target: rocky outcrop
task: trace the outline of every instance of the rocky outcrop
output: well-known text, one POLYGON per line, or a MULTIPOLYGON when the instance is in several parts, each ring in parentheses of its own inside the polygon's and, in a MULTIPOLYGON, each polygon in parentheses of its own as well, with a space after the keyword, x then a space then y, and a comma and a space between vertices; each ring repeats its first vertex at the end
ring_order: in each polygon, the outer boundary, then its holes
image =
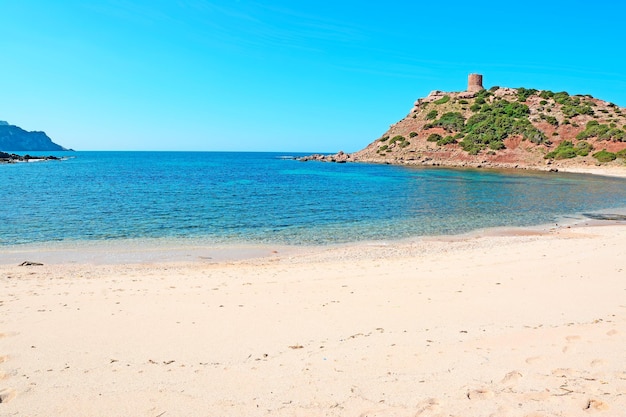
POLYGON ((62 159, 55 156, 33 156, 26 154, 25 155, 11 154, 4 152, 0 152, 0 163, 9 163, 26 162, 48 160, 59 160, 62 159))
POLYGON ((69 150, 55 143, 47 136, 45 132, 37 131, 28 132, 17 126, 11 125, 5 121, 0 121, 0 150, 11 151, 66 151, 69 150))
POLYGON ((298 158, 297 159, 301 161, 314 161, 331 162, 342 163, 351 162, 352 158, 350 154, 345 153, 342 151, 337 152, 339 153, 329 155, 319 154, 315 154, 298 158))
POLYGON ((533 89, 492 87, 488 90, 455 92, 433 91, 426 97, 418 99, 405 117, 392 125, 388 130, 362 150, 351 154, 319 155, 301 159, 338 162, 366 162, 434 166, 510 168, 557 171, 562 168, 593 168, 597 166, 626 166, 626 109, 588 95, 571 95, 567 93, 533 89), (604 150, 612 154, 613 160, 593 156, 604 150))

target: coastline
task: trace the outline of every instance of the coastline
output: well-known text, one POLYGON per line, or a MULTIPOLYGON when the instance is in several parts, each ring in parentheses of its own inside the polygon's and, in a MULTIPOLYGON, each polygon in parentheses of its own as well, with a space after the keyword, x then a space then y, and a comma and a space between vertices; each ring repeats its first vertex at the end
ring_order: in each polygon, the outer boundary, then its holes
POLYGON ((517 233, 498 233, 426 239, 402 242, 344 245, 240 260, 209 263, 198 260, 134 263, 71 263, 36 266, 0 265, 3 287, 0 351, 0 412, 33 416, 187 415, 256 416, 330 415, 412 415, 515 416, 528 414, 582 416, 593 412, 612 416, 626 408, 626 389, 623 353, 626 337, 623 272, 626 268, 623 245, 626 228, 619 225, 598 226, 591 222, 583 227, 554 227, 547 230, 522 229, 517 233))
MULTIPOLYGON (((291 245, 280 243, 213 243, 198 239, 167 238, 66 241, 45 242, 0 246, 0 266, 14 266, 26 261, 48 265, 80 264, 93 265, 189 263, 214 264, 255 260, 272 259, 287 256, 291 258, 317 253, 331 253, 336 251, 347 250, 369 253, 371 248, 399 248, 420 247, 426 251, 426 246, 434 242, 464 241, 485 237, 542 235, 552 233, 559 229, 622 224, 620 221, 598 220, 580 215, 571 215, 556 220, 556 223, 548 223, 529 226, 502 226, 478 228, 464 233, 416 236, 393 239, 369 240, 353 242, 312 245, 291 245)), ((613 210, 622 213, 626 216, 626 208, 613 210)), ((377 256, 372 251, 369 256, 377 256)))
POLYGON ((626 165, 616 163, 599 165, 587 160, 583 163, 568 161, 552 161, 548 164, 526 164, 521 161, 513 163, 494 162, 486 160, 478 161, 440 159, 433 157, 422 159, 403 159, 376 158, 358 155, 360 153, 350 154, 341 151, 335 154, 315 154, 297 158, 299 160, 305 162, 312 161, 342 163, 365 163, 433 168, 470 169, 509 170, 521 172, 527 171, 534 172, 559 172, 596 175, 620 178, 626 178, 626 165))

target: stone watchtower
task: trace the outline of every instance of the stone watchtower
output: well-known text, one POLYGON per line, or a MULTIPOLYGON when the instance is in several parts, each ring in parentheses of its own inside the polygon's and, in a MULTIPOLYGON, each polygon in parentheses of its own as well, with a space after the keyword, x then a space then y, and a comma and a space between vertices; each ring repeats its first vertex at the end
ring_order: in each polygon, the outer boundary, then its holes
POLYGON ((484 89, 483 84, 482 86, 483 76, 480 74, 469 74, 468 79, 468 86, 467 91, 470 92, 476 92, 480 91, 484 89))

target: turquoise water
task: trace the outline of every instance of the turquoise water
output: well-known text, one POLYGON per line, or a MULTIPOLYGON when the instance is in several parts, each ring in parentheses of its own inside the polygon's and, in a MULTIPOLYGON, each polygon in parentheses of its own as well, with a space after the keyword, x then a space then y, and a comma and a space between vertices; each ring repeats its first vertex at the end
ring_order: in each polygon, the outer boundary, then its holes
POLYGON ((621 209, 626 206, 626 181, 622 179, 572 174, 414 168, 386 165, 301 162, 284 157, 295 155, 275 153, 153 152, 75 152, 69 160, 19 164, 0 165, 0 179, 3 185, 3 200, 0 210, 0 246, 37 243, 163 238, 199 240, 207 243, 322 244, 403 238, 428 235, 457 234, 488 227, 539 225, 590 211, 621 209))

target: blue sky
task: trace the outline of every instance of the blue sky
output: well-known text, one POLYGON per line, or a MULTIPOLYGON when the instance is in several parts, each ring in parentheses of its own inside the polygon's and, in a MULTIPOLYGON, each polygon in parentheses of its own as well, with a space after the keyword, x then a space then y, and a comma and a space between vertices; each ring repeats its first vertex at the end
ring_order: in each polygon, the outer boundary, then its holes
POLYGON ((45 130, 57 143, 79 150, 169 150, 318 152, 355 151, 364 147, 409 112, 413 102, 433 90, 464 91, 468 72, 483 73, 485 86, 525 87, 592 95, 626 107, 626 3, 619 0, 494 2, 466 1, 414 1, 366 2, 361 1, 135 0, 0 0, 0 55, 0 118, 29 130, 45 130))

